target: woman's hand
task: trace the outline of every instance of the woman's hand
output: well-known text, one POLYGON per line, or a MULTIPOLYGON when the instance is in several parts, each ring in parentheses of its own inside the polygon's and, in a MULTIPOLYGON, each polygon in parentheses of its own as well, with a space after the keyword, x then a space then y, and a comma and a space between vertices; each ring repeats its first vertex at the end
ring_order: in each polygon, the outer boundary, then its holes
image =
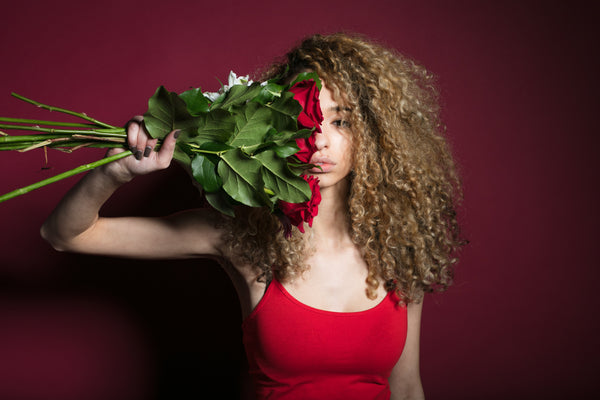
MULTIPOLYGON (((137 116, 131 119, 126 125, 127 135, 127 143, 129 148, 132 152, 133 156, 124 158, 118 161, 107 164, 103 167, 103 172, 115 179, 119 183, 124 183, 129 181, 136 176, 145 174, 167 168, 171 162, 175 148, 177 138, 179 134, 179 130, 175 130, 165 137, 159 151, 154 150, 158 140, 150 138, 143 125, 143 117, 137 116)), ((124 149, 110 149, 107 155, 112 155, 125 151, 124 149)))

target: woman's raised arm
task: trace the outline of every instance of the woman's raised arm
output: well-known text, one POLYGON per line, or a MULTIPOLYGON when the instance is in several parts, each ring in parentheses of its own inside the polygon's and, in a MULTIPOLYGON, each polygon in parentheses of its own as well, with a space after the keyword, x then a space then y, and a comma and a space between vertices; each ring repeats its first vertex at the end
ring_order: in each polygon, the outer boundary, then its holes
MULTIPOLYGON (((98 215, 99 209, 118 187, 137 176, 167 168, 170 164, 175 147, 178 131, 173 131, 167 136, 158 152, 153 150, 158 140, 149 138, 141 124, 141 117, 136 117, 127 124, 128 144, 134 155, 100 167, 90 172, 68 192, 42 226, 41 234, 56 250, 96 254, 141 258, 186 258, 207 255, 219 255, 220 232, 214 227, 213 218, 210 213, 200 210, 192 210, 162 218, 141 218, 137 217, 103 218, 98 215)), ((108 154, 113 154, 124 150, 112 148, 108 154)))

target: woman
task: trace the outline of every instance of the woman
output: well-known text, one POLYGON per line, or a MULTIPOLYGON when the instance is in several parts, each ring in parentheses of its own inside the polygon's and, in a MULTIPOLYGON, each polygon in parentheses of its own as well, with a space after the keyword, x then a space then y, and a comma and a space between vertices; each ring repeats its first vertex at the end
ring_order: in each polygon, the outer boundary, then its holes
POLYGON ((58 250, 141 258, 217 257, 232 279, 242 303, 244 342, 258 398, 287 399, 420 399, 424 397, 419 374, 419 335, 423 293, 446 288, 451 282, 455 251, 462 245, 454 212, 459 184, 452 159, 442 136, 435 96, 427 71, 409 60, 364 39, 343 34, 309 37, 263 75, 266 80, 279 75, 282 82, 290 82, 301 71, 315 71, 325 83, 319 95, 324 120, 314 138, 315 151, 310 161, 317 166, 305 173, 318 177, 322 200, 311 228, 303 234, 295 230, 286 238, 276 217, 267 210, 239 208, 235 220, 207 210, 190 210, 163 218, 100 218, 97 211, 118 187, 139 175, 166 168, 171 162, 178 132, 169 134, 158 152, 152 151, 157 141, 148 138, 138 117, 128 124, 128 142, 135 155, 92 171, 68 193, 42 227, 42 235, 58 250))

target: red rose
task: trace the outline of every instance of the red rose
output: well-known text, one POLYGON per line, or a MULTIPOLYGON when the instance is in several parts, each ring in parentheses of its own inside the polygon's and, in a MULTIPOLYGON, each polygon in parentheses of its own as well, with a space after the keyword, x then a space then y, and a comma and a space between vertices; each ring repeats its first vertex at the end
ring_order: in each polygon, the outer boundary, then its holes
POLYGON ((311 79, 298 82, 288 90, 294 94, 294 99, 299 102, 303 109, 303 110, 298 117, 298 124, 305 128, 312 129, 314 126, 318 132, 321 132, 320 127, 323 117, 319 101, 319 90, 314 80, 311 79))
POLYGON ((309 163, 312 154, 317 151, 315 144, 314 132, 321 132, 320 126, 323 120, 323 117, 319 101, 319 90, 314 80, 302 80, 295 84, 288 90, 294 94, 294 99, 299 102, 303 109, 299 115, 297 121, 299 127, 309 129, 315 128, 313 134, 308 138, 297 139, 296 141, 300 149, 295 155, 302 163, 309 163))
POLYGON ((302 164, 303 163, 308 164, 312 156, 317 150, 315 143, 315 137, 314 132, 307 138, 300 138, 295 140, 300 150, 294 154, 302 164))
POLYGON ((306 222, 311 227, 313 219, 318 213, 318 205, 320 204, 321 198, 320 190, 318 185, 319 181, 315 176, 302 176, 309 184, 312 194, 309 201, 301 203, 290 203, 283 201, 279 201, 278 205, 283 215, 279 216, 284 228, 284 233, 287 238, 291 235, 291 225, 297 226, 300 231, 304 234, 303 222, 306 222))

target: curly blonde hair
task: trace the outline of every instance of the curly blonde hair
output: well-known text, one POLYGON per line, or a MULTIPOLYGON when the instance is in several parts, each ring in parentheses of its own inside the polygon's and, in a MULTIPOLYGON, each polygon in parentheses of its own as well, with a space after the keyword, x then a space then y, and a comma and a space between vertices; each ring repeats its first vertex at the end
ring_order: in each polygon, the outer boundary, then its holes
MULTIPOLYGON (((413 61, 395 52, 359 36, 339 33, 331 35, 315 35, 307 38, 263 74, 263 79, 279 77, 282 82, 289 81, 300 72, 307 70, 315 71, 332 91, 337 101, 351 110, 350 122, 354 149, 348 209, 352 241, 363 250, 368 267, 367 294, 373 299, 379 285, 383 283, 388 291, 395 290, 404 303, 419 302, 425 292, 446 289, 452 282, 457 250, 465 243, 460 236, 455 209, 461 197, 459 177, 447 143, 443 136, 444 128, 440 121, 437 91, 433 83, 433 76, 413 61)), ((278 219, 265 210, 242 209, 238 218, 227 221, 225 239, 231 251, 241 261, 253 265, 262 276, 270 280, 272 272, 281 281, 289 280, 306 269, 304 261, 308 249, 296 229, 291 239, 284 239, 278 219)))

